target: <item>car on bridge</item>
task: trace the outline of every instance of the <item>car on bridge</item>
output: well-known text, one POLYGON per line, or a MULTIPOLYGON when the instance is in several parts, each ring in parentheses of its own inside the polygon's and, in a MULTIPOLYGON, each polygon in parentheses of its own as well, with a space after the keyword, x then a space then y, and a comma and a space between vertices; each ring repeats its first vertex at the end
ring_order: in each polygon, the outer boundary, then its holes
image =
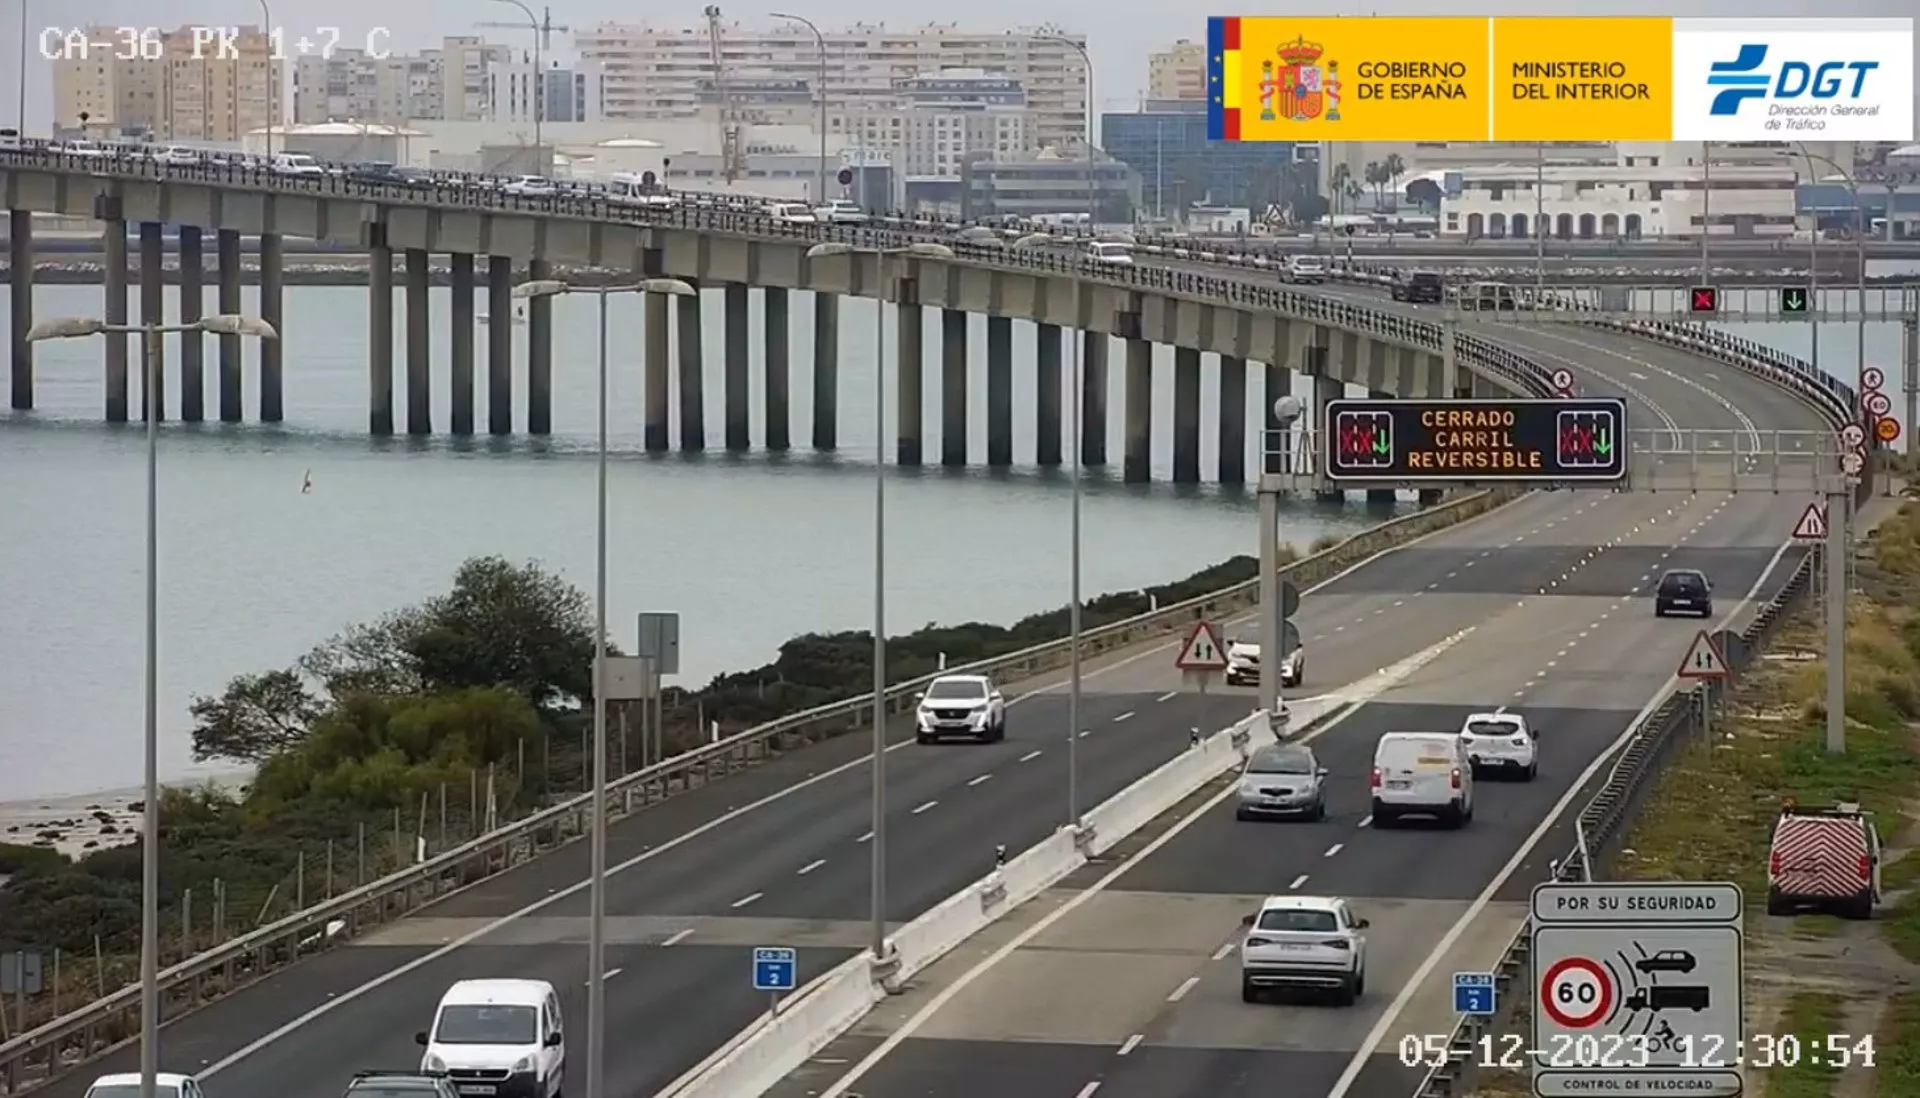
POLYGON ((1247 929, 1240 951, 1243 1002, 1259 1003, 1268 992, 1292 989, 1330 991, 1339 1006, 1352 1006, 1365 992, 1368 919, 1357 917, 1346 900, 1332 897, 1282 895, 1265 898, 1258 911, 1242 920, 1247 929))
POLYGON ((1282 281, 1292 284, 1319 284, 1324 282, 1327 276, 1327 265, 1323 258, 1313 255, 1296 255, 1288 257, 1282 273, 1282 281))
POLYGON ((983 743, 1003 741, 1006 734, 1006 703, 1001 693, 986 675, 958 674, 938 677, 918 697, 916 716, 916 738, 919 743, 930 744, 948 738, 970 738, 983 743))
POLYGON ((1446 289, 1443 277, 1435 271, 1407 271, 1396 269, 1390 273, 1390 295, 1392 300, 1402 302, 1443 304, 1445 299, 1446 289))

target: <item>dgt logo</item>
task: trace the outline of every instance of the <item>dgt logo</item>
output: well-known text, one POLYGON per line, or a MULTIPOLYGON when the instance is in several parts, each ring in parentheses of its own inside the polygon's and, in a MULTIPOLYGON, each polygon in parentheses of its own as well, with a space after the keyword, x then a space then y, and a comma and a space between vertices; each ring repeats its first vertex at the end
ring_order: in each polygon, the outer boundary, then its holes
POLYGON ((1879 62, 1866 60, 1821 62, 1787 61, 1780 63, 1776 73, 1764 69, 1770 49, 1766 44, 1749 43, 1742 45, 1733 61, 1712 61, 1706 83, 1711 87, 1725 88, 1713 97, 1709 113, 1713 116, 1736 116, 1746 100, 1763 98, 1828 100, 1843 97, 1858 99, 1862 96, 1868 74, 1879 67, 1879 62))
POLYGON ((1336 413, 1333 428, 1336 436, 1335 451, 1337 467, 1341 470, 1392 467, 1394 457, 1393 416, 1386 410, 1342 409, 1336 413))
POLYGON ((1619 459, 1618 446, 1622 443, 1616 418, 1610 410, 1559 411, 1556 428, 1558 461, 1561 468, 1614 468, 1619 459))

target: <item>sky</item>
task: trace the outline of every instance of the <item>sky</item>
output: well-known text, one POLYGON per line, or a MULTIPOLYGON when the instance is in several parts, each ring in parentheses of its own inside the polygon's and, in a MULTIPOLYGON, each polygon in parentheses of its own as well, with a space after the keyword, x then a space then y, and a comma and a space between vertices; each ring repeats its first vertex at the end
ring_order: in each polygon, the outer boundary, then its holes
MULTIPOLYGON (((1102 110, 1126 109, 1144 95, 1148 54, 1180 38, 1205 41, 1207 15, 1285 15, 1285 8, 1254 6, 1240 10, 1193 9, 1179 3, 1115 4, 1115 0, 969 0, 968 29, 1003 29, 1047 23, 1088 35, 1102 110)), ((0 0, 0 72, 12 76, 19 53, 22 3, 28 29, 27 96, 29 131, 45 131, 50 101, 48 66, 37 55, 41 30, 75 25, 218 26, 264 23, 261 0, 0 0)), ((1696 17, 1915 16, 1916 0, 1667 0, 1657 4, 1599 0, 1536 0, 1530 3, 1465 3, 1438 6, 1431 0, 1331 0, 1310 10, 1313 15, 1663 15, 1696 17)), ((268 0, 274 25, 285 29, 289 42, 322 27, 338 27, 344 43, 363 41, 374 27, 388 30, 395 48, 409 51, 436 44, 443 35, 473 33, 476 22, 524 20, 517 9, 500 0, 268 0)), ((952 5, 934 0, 778 0, 826 28, 864 21, 902 26, 951 21, 952 5)), ((585 25, 603 21, 698 25, 706 0, 637 4, 629 0, 553 0, 549 5, 556 24, 585 25)), ((772 25, 760 7, 723 3, 728 20, 772 25)), ((18 111, 18 89, 7 79, 0 89, 0 118, 13 119, 18 111)), ((515 30, 483 32, 511 43, 515 30)), ((540 0, 527 0, 537 12, 540 0)))

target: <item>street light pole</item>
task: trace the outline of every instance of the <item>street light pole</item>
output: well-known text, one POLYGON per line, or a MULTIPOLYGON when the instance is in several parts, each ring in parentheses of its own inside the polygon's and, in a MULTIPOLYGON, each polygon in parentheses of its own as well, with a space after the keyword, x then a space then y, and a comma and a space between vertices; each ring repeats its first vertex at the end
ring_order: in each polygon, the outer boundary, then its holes
POLYGON ((108 324, 95 318, 57 318, 34 325, 26 335, 29 342, 100 335, 138 335, 142 342, 146 443, 144 662, 144 750, 142 848, 140 1040, 140 1098, 156 1098, 159 1045, 159 822, 161 791, 158 776, 158 550, 158 425, 162 415, 160 381, 164 336, 177 333, 239 335, 276 340, 278 332, 263 319, 235 314, 217 314, 192 323, 167 325, 108 324))
POLYGON ((549 174, 551 162, 545 151, 542 132, 545 98, 543 52, 545 29, 530 7, 521 0, 495 0, 499 2, 509 4, 523 12, 533 33, 534 46, 533 57, 534 78, 531 82, 532 108, 536 154, 539 158, 540 169, 537 174, 543 177, 549 174))
POLYGON ((827 51, 824 36, 815 23, 802 16, 781 12, 772 12, 771 17, 788 20, 805 27, 811 32, 815 40, 818 54, 818 118, 819 158, 817 190, 815 196, 815 203, 826 203, 828 107, 826 86, 827 80, 827 51))
POLYGON ((1534 303, 1536 308, 1544 307, 1545 296, 1544 285, 1546 250, 1546 235, 1544 221, 1544 187, 1545 143, 1536 143, 1536 177, 1535 182, 1536 204, 1533 229, 1535 238, 1536 251, 1534 303))
POLYGON ((276 116, 276 107, 278 90, 275 51, 276 40, 273 35, 274 22, 268 0, 260 0, 260 6, 263 16, 263 33, 266 37, 267 126, 265 146, 266 156, 272 157, 274 132, 279 120, 276 116))
MULTIPOLYGON (((1795 142, 1801 154, 1810 165, 1814 162, 1825 164, 1840 176, 1849 190, 1853 209, 1853 232, 1856 255, 1856 278, 1854 291, 1857 297, 1856 322, 1856 381, 1863 375, 1866 367, 1866 299, 1867 285, 1864 212, 1859 188, 1853 174, 1831 158, 1811 152, 1803 142, 1795 142)), ((1812 365, 1818 368, 1818 301, 1809 301, 1809 312, 1814 318, 1815 355, 1812 365)), ((1818 229, 1817 206, 1813 238, 1817 249, 1818 229)), ((1865 476, 1872 477, 1869 469, 1865 476)))

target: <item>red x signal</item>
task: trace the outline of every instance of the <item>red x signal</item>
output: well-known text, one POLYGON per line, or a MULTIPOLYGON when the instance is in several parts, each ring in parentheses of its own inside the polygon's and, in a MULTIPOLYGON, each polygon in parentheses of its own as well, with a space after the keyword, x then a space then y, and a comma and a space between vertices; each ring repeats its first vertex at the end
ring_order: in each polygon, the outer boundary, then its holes
POLYGON ((1690 292, 1690 308, 1692 312, 1717 312, 1718 306, 1718 292, 1716 287, 1693 287, 1690 292))

